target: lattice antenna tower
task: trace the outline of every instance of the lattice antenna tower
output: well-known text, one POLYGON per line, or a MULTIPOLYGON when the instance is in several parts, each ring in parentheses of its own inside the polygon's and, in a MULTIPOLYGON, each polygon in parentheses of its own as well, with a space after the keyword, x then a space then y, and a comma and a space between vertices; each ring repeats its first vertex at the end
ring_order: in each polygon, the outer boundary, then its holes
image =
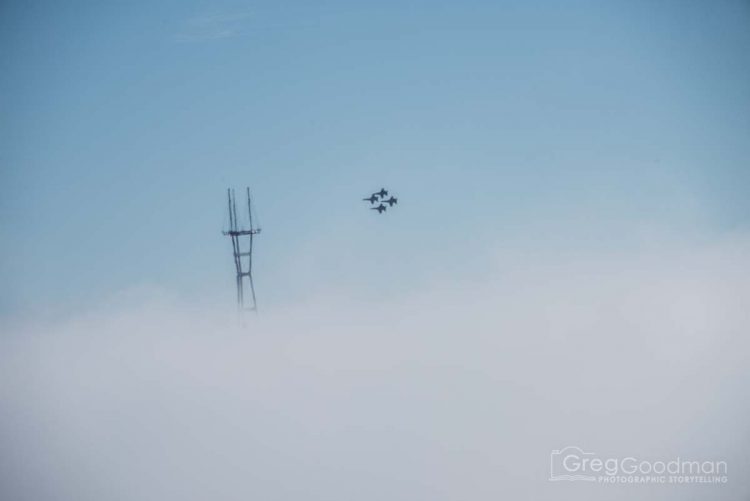
POLYGON ((229 220, 229 230, 221 232, 232 239, 233 254, 236 271, 237 302, 239 311, 245 310, 257 311, 257 303, 252 274, 253 253, 253 242, 255 235, 261 233, 261 229, 253 227, 253 216, 249 186, 246 191, 249 228, 240 227, 238 217, 234 189, 227 189, 229 220), (245 292, 249 289, 251 297, 246 301, 245 292), (242 245, 243 241, 248 243, 244 252, 242 245))

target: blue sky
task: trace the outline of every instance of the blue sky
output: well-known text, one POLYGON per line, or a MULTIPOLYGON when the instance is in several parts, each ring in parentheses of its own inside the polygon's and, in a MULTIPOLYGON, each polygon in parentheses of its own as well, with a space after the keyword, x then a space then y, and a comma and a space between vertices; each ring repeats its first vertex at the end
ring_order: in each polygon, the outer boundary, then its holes
POLYGON ((598 246, 622 247, 638 239, 633 229, 651 225, 688 239, 747 229, 750 179, 750 6, 745 2, 575 2, 98 2, 4 2, 0 10, 0 233, 2 245, 0 312, 78 306, 127 288, 152 285, 204 300, 232 303, 233 274, 229 243, 220 234, 227 186, 253 188, 264 232, 258 242, 257 277, 261 302, 275 304, 314 293, 328 283, 363 284, 370 293, 397 294, 448 271, 479 274, 495 248, 521 241, 553 251, 598 246), (385 185, 401 198, 399 208, 380 217, 364 209, 358 199, 385 185))
POLYGON ((750 284, 750 3, 728 0, 253 2, 132 1, 122 2, 0 1, 0 498, 69 500, 134 499, 307 499, 412 500, 471 499, 750 499, 748 447, 750 368, 747 364, 750 284), (551 451, 576 446, 598 457, 728 462, 728 484, 630 484, 549 482, 551 451), (237 321, 231 244, 224 235, 227 188, 252 188, 263 233, 257 239, 255 276, 261 315, 237 321), (360 199, 383 186, 400 198, 400 205, 380 216, 360 199))

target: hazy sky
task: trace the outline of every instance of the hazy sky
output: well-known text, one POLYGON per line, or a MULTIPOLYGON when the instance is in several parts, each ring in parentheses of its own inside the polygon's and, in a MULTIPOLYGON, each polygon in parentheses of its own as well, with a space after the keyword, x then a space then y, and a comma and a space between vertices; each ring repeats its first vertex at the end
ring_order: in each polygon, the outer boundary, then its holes
POLYGON ((0 2, 0 497, 3 501, 330 500, 747 500, 750 496, 749 342, 750 252, 750 4, 746 1, 570 1, 403 2, 0 2), (728 462, 728 485, 617 485, 549 481, 550 453, 570 445, 612 457, 728 462), (226 236, 225 189, 252 187, 263 232, 257 240, 255 270, 261 313, 238 322, 234 310, 234 269, 226 236), (380 216, 359 199, 384 186, 400 198, 399 206, 380 216))
POLYGON ((746 2, 391 2, 3 2, 0 12, 0 213, 2 312, 17 313, 36 309, 77 307, 122 289, 154 285, 206 301, 232 301, 233 275, 229 244, 221 235, 226 187, 252 186, 264 231, 257 248, 257 278, 261 303, 278 304, 315 293, 316 286, 350 280, 369 285, 373 294, 396 294, 445 267, 482 266, 486 249, 521 240, 546 249, 600 245, 619 247, 650 233, 649 225, 690 238, 746 227, 750 209, 747 194, 750 121, 750 8, 746 2), (402 198, 397 209, 381 218, 363 208, 358 199, 385 185, 402 198))

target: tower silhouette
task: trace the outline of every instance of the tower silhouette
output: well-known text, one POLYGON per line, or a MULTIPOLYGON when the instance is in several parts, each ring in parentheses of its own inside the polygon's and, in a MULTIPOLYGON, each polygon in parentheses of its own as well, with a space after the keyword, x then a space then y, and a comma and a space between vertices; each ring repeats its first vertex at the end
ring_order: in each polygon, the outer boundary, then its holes
POLYGON ((257 311, 257 305, 252 273, 252 257, 254 236, 260 233, 262 229, 253 227, 253 217, 249 186, 246 190, 249 229, 241 228, 238 222, 235 194, 233 189, 227 189, 229 218, 229 230, 221 232, 230 237, 232 241, 234 262, 235 262, 236 272, 237 301, 239 310, 246 310, 257 311), (246 282, 249 288, 252 302, 246 305, 245 293, 246 282), (241 244, 243 240, 248 241, 247 250, 243 252, 241 244))

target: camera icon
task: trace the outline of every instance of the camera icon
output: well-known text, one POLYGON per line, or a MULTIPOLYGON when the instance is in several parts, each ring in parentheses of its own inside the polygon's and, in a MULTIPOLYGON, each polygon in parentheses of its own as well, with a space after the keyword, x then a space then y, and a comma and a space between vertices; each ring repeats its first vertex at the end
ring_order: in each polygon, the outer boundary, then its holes
POLYGON ((575 446, 569 446, 559 450, 553 450, 550 454, 550 481, 586 481, 595 482, 596 478, 591 470, 588 466, 595 457, 595 453, 585 452, 580 448, 575 446))

